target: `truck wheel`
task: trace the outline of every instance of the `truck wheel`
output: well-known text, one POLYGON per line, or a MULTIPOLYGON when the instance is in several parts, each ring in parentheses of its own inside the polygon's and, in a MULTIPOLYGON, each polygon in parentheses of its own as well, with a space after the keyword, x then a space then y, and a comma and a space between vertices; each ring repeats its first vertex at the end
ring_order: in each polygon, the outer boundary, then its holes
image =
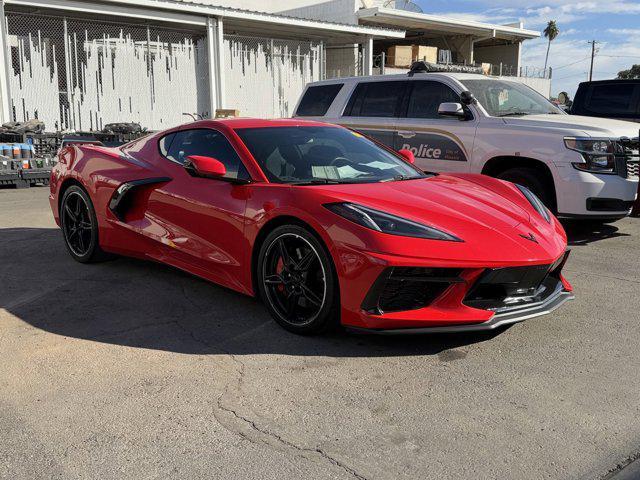
POLYGON ((505 171, 497 175, 497 178, 518 184, 528 188, 546 205, 552 213, 557 213, 557 207, 555 199, 555 193, 553 189, 553 184, 550 185, 545 175, 538 170, 533 168, 523 167, 517 167, 505 171))

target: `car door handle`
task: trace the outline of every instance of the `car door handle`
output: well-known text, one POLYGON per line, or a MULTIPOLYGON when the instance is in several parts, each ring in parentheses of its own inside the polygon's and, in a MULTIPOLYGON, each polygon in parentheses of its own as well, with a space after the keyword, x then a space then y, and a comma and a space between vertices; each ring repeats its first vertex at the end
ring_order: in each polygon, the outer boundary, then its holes
POLYGON ((416 136, 416 132, 412 131, 397 131, 398 135, 404 138, 412 138, 416 136))

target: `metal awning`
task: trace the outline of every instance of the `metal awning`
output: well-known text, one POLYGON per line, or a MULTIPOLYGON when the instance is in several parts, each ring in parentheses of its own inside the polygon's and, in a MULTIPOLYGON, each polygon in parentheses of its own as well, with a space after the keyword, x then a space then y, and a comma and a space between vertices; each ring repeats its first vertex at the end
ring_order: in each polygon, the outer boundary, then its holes
POLYGON ((441 35, 470 35, 480 37, 493 37, 514 40, 520 40, 531 39, 541 37, 539 32, 509 25, 500 25, 464 20, 428 14, 381 7, 374 7, 358 10, 357 15, 361 24, 400 28, 409 31, 423 31, 427 34, 441 35))
POLYGON ((399 39, 405 36, 404 29, 399 29, 321 21, 226 7, 213 6, 195 1, 165 0, 102 0, 89 2, 80 0, 4 0, 5 5, 19 7, 27 10, 71 12, 78 15, 107 16, 114 16, 142 21, 153 21, 206 27, 207 17, 223 18, 225 25, 225 31, 231 33, 237 30, 245 34, 255 34, 261 36, 275 36, 279 38, 290 38, 320 40, 330 43, 358 43, 368 38, 381 39, 399 39))

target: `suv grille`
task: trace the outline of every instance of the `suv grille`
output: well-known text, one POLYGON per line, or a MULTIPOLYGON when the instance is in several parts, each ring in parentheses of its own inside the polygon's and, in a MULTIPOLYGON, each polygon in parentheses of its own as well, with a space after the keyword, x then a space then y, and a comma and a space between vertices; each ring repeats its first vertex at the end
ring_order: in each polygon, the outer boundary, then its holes
POLYGON ((640 137, 633 139, 622 138, 616 142, 616 163, 618 166, 618 174, 624 178, 638 178, 640 169, 639 165, 640 159, 640 137))

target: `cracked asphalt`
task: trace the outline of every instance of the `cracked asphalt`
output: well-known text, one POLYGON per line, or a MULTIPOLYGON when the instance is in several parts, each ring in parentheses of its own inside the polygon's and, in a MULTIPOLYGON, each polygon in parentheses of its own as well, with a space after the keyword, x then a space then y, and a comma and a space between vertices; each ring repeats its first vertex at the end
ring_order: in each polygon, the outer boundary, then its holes
POLYGON ((311 338, 296 337, 273 324, 260 303, 165 266, 127 259, 86 266, 70 260, 48 208, 46 187, 23 190, 0 190, 0 479, 66 478, 363 479, 604 479, 613 476, 640 453, 640 219, 628 219, 595 231, 578 225, 569 225, 573 253, 566 269, 578 297, 551 316, 534 319, 492 335, 443 335, 394 338, 345 334, 311 338))

